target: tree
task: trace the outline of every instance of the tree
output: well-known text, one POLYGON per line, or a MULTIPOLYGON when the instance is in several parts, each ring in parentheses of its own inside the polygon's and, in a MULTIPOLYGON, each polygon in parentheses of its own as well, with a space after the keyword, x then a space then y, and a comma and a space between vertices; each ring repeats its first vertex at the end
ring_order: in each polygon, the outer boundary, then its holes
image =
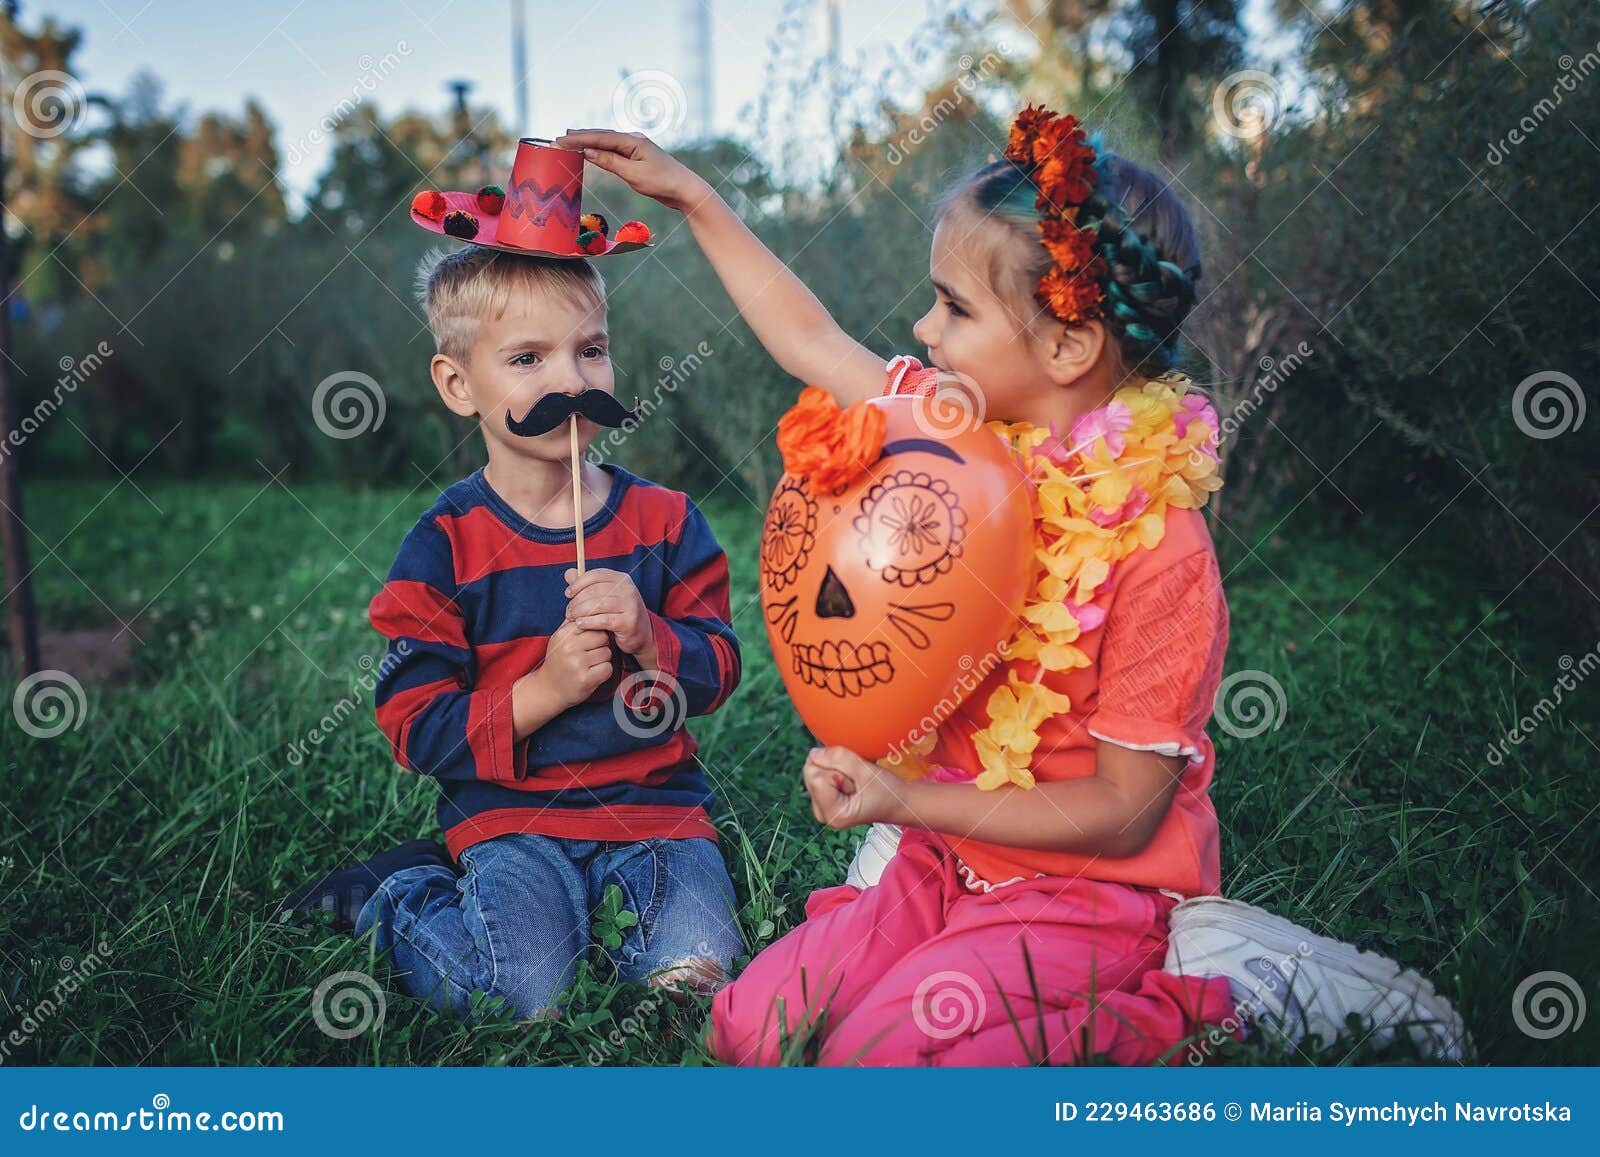
POLYGON ((205 114, 180 144, 177 179, 194 214, 198 231, 206 237, 232 241, 241 235, 270 231, 285 219, 285 202, 277 174, 279 162, 273 126, 255 100, 247 101, 242 120, 217 111, 205 114))
POLYGON ((1195 81, 1213 81, 1239 65, 1242 35, 1238 0, 1136 0, 1123 5, 1117 19, 1124 29, 1127 48, 1134 60, 1129 79, 1153 110, 1158 129, 1160 154, 1169 166, 1193 150, 1197 139, 1196 114, 1204 115, 1210 101, 1197 98, 1195 81))
POLYGON ((178 176, 183 147, 182 108, 164 109, 162 84, 150 73, 135 75, 123 99, 103 103, 110 120, 92 136, 110 150, 110 169, 89 188, 100 227, 94 251, 103 262, 104 280, 115 280, 140 270, 195 216, 178 176))
POLYGON ((454 113, 449 122, 415 111, 403 112, 387 124, 373 105, 362 105, 336 127, 331 162, 308 201, 308 218, 334 230, 363 235, 405 206, 414 193, 425 188, 468 188, 491 182, 503 183, 508 176, 514 141, 491 111, 476 110, 465 119, 454 113))
POLYGON ((1026 86, 1026 94, 1044 99, 1055 107, 1076 102, 1085 96, 1095 84, 1095 65, 1102 57, 1092 42, 1094 32, 1101 27, 1119 0, 1006 0, 1004 11, 1014 25, 1034 40, 1038 48, 1026 86))
POLYGON ((1301 29, 1305 37, 1304 64, 1333 99, 1359 112, 1410 95, 1425 97, 1431 92, 1438 66, 1461 51, 1483 50, 1493 44, 1483 32, 1492 32, 1517 11, 1527 7, 1524 0, 1276 0, 1276 13, 1284 26, 1301 29))
POLYGON ((15 239, 12 270, 17 277, 19 300, 58 299, 64 291, 77 289, 66 269, 49 258, 68 237, 82 238, 94 232, 99 223, 87 217, 91 205, 73 175, 79 152, 90 142, 81 128, 91 102, 74 77, 72 59, 82 40, 77 29, 60 27, 47 17, 37 33, 24 32, 9 14, 0 20, 0 98, 9 115, 2 119, 6 128, 7 172, 3 190, 6 224, 15 239))

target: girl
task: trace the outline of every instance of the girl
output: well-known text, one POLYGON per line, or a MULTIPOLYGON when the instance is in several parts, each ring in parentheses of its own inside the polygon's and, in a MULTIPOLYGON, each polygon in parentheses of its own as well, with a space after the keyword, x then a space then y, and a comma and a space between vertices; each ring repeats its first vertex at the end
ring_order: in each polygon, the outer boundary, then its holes
POLYGON ((762 953, 713 1003, 713 1050, 728 1063, 1055 1064, 1102 1056, 1130 1065, 1171 1058, 1204 1025, 1235 1023, 1235 991, 1226 975, 1239 953, 1187 976, 1166 970, 1169 915, 1180 899, 1219 891, 1218 826, 1209 795, 1214 753, 1205 730, 1222 671, 1229 622, 1214 550, 1198 506, 1216 485, 1216 413, 1168 368, 1201 271, 1195 232, 1185 210, 1148 171, 1089 142, 1075 118, 1029 108, 1013 124, 1005 156, 958 185, 939 204, 929 266, 935 302, 913 329, 931 364, 904 357, 885 364, 842 331, 812 293, 752 234, 707 183, 639 135, 574 131, 557 141, 685 216, 693 235, 756 336, 789 375, 826 386, 846 408, 884 392, 932 392, 941 379, 976 385, 972 402, 1012 446, 1034 485, 1038 575, 1006 662, 948 718, 920 752, 892 771, 843 748, 813 749, 802 772, 816 819, 832 828, 896 824, 905 834, 875 827, 873 843, 889 854, 880 877, 814 893, 802 925, 762 953))

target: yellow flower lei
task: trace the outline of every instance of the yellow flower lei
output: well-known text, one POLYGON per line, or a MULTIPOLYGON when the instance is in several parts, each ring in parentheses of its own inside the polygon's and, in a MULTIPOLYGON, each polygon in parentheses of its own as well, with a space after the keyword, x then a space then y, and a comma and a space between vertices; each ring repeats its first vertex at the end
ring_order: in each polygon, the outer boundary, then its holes
MULTIPOLYGON (((1030 789, 1036 783, 1030 767, 1043 721, 1070 708, 1070 698, 1043 685, 1043 673, 1089 666, 1089 656, 1075 644, 1085 629, 1079 618, 1115 565, 1137 549, 1154 547, 1163 540, 1167 508, 1200 508, 1222 484, 1215 452, 1218 424, 1215 412, 1183 374, 1172 373, 1118 391, 1110 404, 1079 419, 1065 437, 1027 422, 987 424, 1016 452, 1034 487, 1036 570, 1017 631, 1002 651, 1005 659, 1037 663, 1037 674, 1028 681, 1008 666, 1006 683, 991 693, 987 703, 988 725, 973 736, 982 769, 976 787, 988 791, 1009 783, 1030 789)), ((936 731, 881 762, 898 774, 915 779, 931 770, 924 758, 936 744, 936 731)))

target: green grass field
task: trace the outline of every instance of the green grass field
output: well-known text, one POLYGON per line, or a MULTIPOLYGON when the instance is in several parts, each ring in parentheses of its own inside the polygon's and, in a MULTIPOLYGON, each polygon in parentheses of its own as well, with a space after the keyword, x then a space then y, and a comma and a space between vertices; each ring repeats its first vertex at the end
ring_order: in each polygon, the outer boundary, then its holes
MULTIPOLYGON (((355 492, 281 483, 260 481, 142 485, 33 479, 28 494, 41 611, 50 628, 85 627, 136 616, 143 638, 130 685, 89 689, 80 725, 50 739, 24 735, 9 708, 0 717, 0 1060, 76 1064, 693 1064, 707 1061, 695 1043, 704 1008, 681 1007, 585 973, 561 1022, 489 1021, 469 1030, 390 990, 382 1026, 350 1040, 333 1040, 312 1021, 311 992, 326 976, 352 969, 386 979, 386 965, 353 941, 269 922, 270 906, 289 889, 343 857, 434 831, 432 784, 394 771, 361 681, 381 649, 364 613, 401 537, 438 489, 355 492)), ((1535 617, 1526 588, 1500 612, 1473 584, 1474 563, 1431 530, 1410 544, 1375 511, 1343 531, 1308 503, 1258 542, 1218 531, 1234 625, 1228 671, 1264 671, 1283 687, 1286 710, 1277 729, 1239 739, 1215 726, 1226 891, 1429 972, 1465 1015, 1483 1059, 1502 1064, 1593 1061, 1595 1027, 1540 1041, 1517 1028, 1512 993, 1529 974, 1560 969, 1594 992, 1600 923, 1597 877, 1596 687, 1581 686, 1496 764, 1485 755, 1562 677, 1561 656, 1587 653, 1596 640, 1535 617)), ((719 821, 752 952, 793 926, 810 889, 841 879, 855 837, 816 828, 797 781, 807 737, 783 695, 754 605, 757 510, 718 494, 705 502, 732 561, 746 675, 739 692, 717 715, 693 723, 720 798, 719 821)), ((1293 1061, 1297 1058, 1230 1047, 1231 1060, 1293 1061)), ((1386 1060, 1365 1048, 1348 1057, 1335 1048, 1319 1059, 1386 1060)))

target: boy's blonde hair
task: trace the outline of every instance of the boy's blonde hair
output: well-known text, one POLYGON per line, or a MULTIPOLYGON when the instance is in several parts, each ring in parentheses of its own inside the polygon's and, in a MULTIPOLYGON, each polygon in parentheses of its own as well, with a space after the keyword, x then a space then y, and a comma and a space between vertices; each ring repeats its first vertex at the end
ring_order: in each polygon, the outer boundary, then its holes
POLYGON ((557 295, 582 305, 605 308, 605 285, 599 272, 587 258, 561 259, 520 255, 474 246, 451 250, 435 249, 420 262, 416 282, 417 299, 424 309, 438 353, 465 363, 482 321, 501 318, 514 294, 557 295))

